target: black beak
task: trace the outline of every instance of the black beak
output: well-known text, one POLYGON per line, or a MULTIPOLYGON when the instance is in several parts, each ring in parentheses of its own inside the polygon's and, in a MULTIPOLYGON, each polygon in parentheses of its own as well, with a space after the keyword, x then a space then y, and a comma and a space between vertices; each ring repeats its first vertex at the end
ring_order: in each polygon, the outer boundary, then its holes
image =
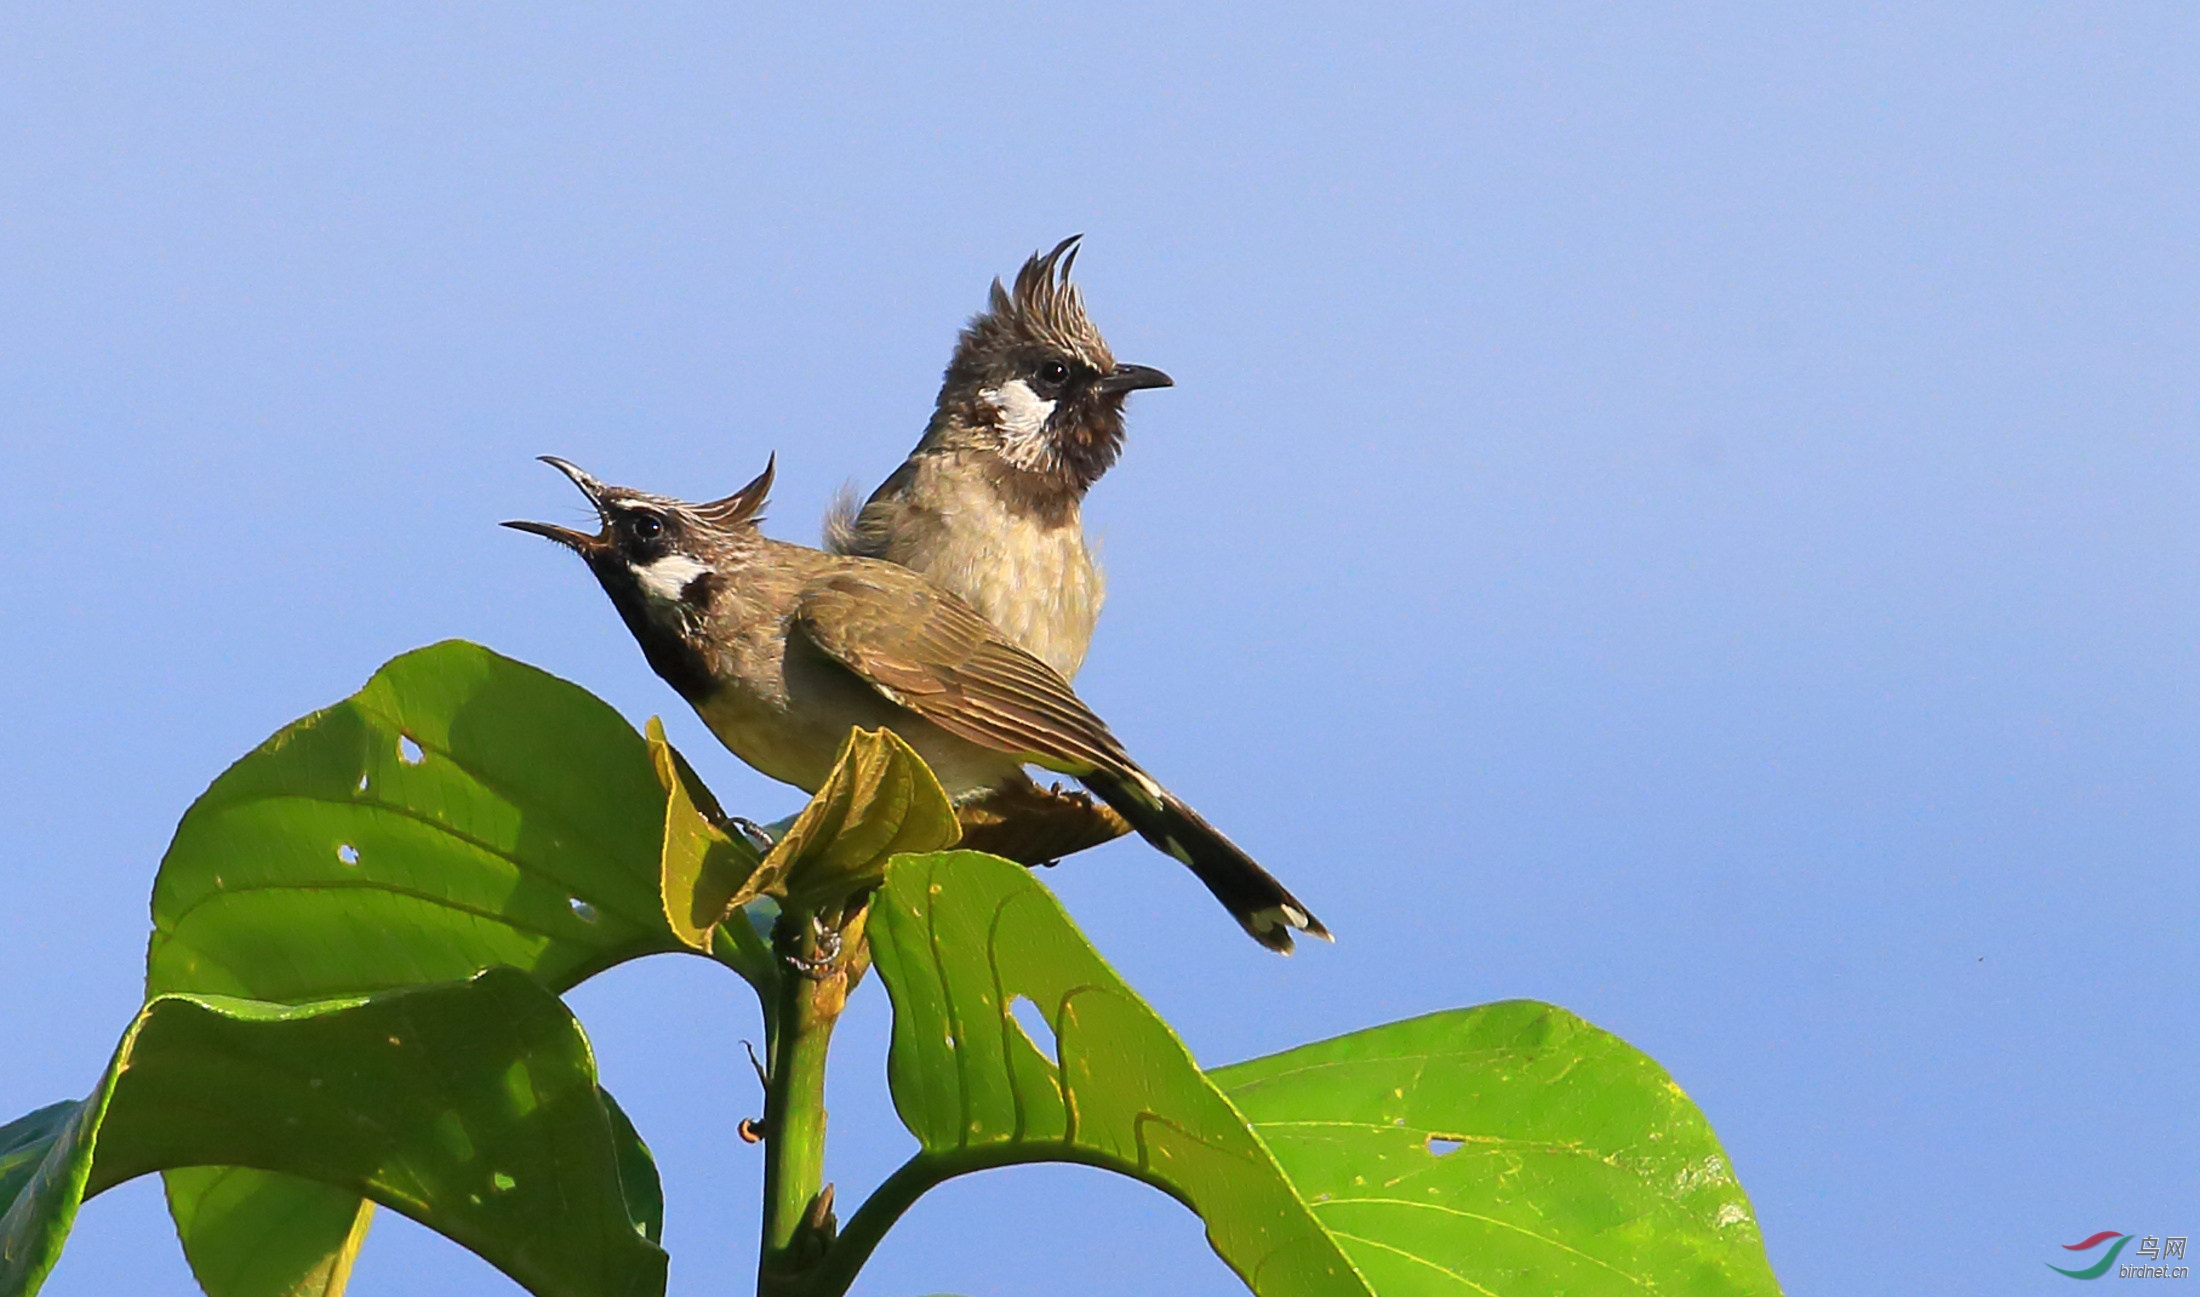
MULTIPOLYGON (((501 523, 505 527, 545 537, 582 553, 598 545, 602 538, 554 524, 520 520, 501 523)), ((540 456, 541 460, 563 472, 587 497, 602 515, 601 495, 603 488, 591 475, 568 461, 552 456, 540 456)))
POLYGON ((603 485, 584 470, 564 459, 554 456, 545 455, 538 457, 540 461, 550 465, 568 477, 600 511, 603 485))
POLYGON ((572 529, 554 524, 522 520, 510 520, 499 524, 505 527, 545 537, 580 552, 584 552, 597 544, 598 538, 572 529))
POLYGON ((1104 394, 1126 393, 1137 390, 1172 387, 1173 379, 1163 371, 1143 365, 1124 364, 1099 377, 1093 384, 1093 389, 1104 394))

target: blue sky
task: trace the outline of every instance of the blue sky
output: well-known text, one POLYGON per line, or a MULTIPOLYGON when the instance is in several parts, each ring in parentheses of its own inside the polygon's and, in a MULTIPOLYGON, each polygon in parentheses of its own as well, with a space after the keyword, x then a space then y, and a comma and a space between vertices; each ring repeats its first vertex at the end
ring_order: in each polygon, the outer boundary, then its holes
MULTIPOLYGON (((1171 6, 745 11, 717 6, 239 6, 187 16, 87 5, 10 7, 0 29, 0 472, 14 497, 0 571, 0 986, 0 1108, 11 1114, 89 1089, 138 1000, 148 885, 175 818, 217 772, 283 722, 349 693, 387 656, 455 634, 540 664, 668 727, 731 807, 771 819, 800 799, 739 767, 657 681, 579 565, 496 520, 578 516, 569 488, 529 457, 561 453, 614 480, 696 497, 729 491, 779 452, 775 534, 807 539, 835 486, 882 477, 919 433, 955 328, 1029 251, 1081 230, 1087 300, 1121 358, 1167 368, 1179 386, 1133 398, 1127 456, 1092 497, 1112 594, 1080 688, 1151 768, 1290 882, 1340 936, 1287 962, 1261 953, 1164 857, 1119 843, 1046 875, 1106 955, 1215 1063, 1427 1010, 1525 996, 1561 1003, 1651 1052, 1722 1134, 1792 1292, 1840 1292, 1922 1273, 1943 1294, 2054 1290, 2056 1246, 2098 1231, 2200 1231, 2195 861, 2200 855, 2200 362, 2200 21, 2184 6, 1171 6)), ((622 968, 574 996, 616 1090, 664 1167, 675 1294, 747 1286, 759 1160, 730 1130, 756 1103, 739 1041, 758 1032, 743 987, 694 960, 622 968)), ((1173 1202, 1093 1172, 1049 1168, 962 1181, 921 1206, 878 1255, 863 1293, 1241 1292, 1173 1202)), ((192 1292, 151 1181, 92 1202, 48 1293, 192 1292)), ((848 1200, 909 1148, 883 1098, 884 1005, 868 989, 837 1046, 831 1174, 848 1200)), ((359 1296, 517 1291, 454 1247, 384 1212, 352 1288, 359 1296)))

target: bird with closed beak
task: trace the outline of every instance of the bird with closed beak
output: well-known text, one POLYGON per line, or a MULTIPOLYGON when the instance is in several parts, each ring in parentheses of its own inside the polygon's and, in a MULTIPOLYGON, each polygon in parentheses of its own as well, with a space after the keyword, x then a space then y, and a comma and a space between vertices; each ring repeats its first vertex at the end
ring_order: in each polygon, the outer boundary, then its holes
POLYGON ((726 498, 699 505, 601 482, 563 459, 545 458, 579 486, 599 515, 595 534, 537 521, 504 524, 563 544, 584 558, 658 675, 682 695, 721 742, 753 768, 811 793, 822 786, 851 727, 891 729, 913 748, 957 801, 1031 788, 1027 763, 1074 777, 1152 844, 1187 866, 1256 941, 1288 952, 1294 930, 1328 938, 1326 928, 1277 880, 1143 770, 1055 669, 1018 646, 970 605, 903 566, 773 540, 758 528, 773 469, 726 498))
POLYGON ((827 515, 825 544, 832 552, 881 559, 912 569, 960 597, 1016 643, 1067 679, 1074 676, 1086 655, 1104 596, 1104 581, 1084 535, 1080 508, 1088 490, 1117 460, 1124 438, 1124 400, 1133 391, 1173 385, 1169 375, 1148 366, 1118 363, 1086 313, 1081 294, 1070 278, 1080 235, 1026 261, 1010 290, 993 281, 988 308, 970 321, 959 338, 920 444, 858 510, 847 496, 827 515))

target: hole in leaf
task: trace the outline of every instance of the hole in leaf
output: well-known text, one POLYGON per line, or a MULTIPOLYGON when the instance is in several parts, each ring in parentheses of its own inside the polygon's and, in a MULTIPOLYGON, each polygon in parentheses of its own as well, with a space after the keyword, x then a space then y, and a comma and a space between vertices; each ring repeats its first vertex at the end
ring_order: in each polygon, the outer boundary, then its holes
POLYGON ((1026 1036, 1043 1055, 1058 1061, 1058 1048, 1054 1031, 1039 1006, 1028 997, 1017 995, 1010 1002, 1010 1012, 1026 1036))
POLYGON ((354 845, 347 843, 339 845, 336 851, 337 857, 341 863, 347 866, 356 866, 360 859, 360 853, 354 845))
POLYGON ((491 1178, 492 1186, 497 1192, 506 1192, 516 1187, 516 1180, 510 1175, 501 1171, 493 1173, 491 1178))
POLYGON ((369 777, 366 772, 362 772, 357 782, 356 791, 363 792, 367 791, 369 784, 369 777))
POLYGON ((420 745, 408 735, 401 735, 398 746, 400 760, 407 765, 420 765, 424 759, 424 752, 420 745))
POLYGON ((569 901, 569 906, 574 915, 584 922, 592 923, 597 921, 598 913, 595 907, 590 903, 578 897, 571 897, 569 901))
POLYGON ((1442 1157, 1454 1152, 1463 1146, 1463 1140, 1436 1135, 1430 1135, 1425 1143, 1432 1156, 1442 1157))

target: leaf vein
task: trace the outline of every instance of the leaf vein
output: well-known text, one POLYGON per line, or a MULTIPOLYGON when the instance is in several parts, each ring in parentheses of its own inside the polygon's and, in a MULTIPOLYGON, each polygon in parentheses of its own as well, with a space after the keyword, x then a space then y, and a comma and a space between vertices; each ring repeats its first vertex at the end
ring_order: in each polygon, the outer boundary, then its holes
POLYGON ((1401 1256, 1411 1261, 1437 1271, 1464 1286, 1488 1297, 1498 1297, 1497 1293, 1446 1267, 1390 1244, 1340 1231, 1325 1225, 1334 1238, 1346 1239, 1401 1256))
MULTIPOLYGON (((551 883, 576 896, 590 890, 541 868, 531 866, 512 853, 407 806, 368 799, 338 798, 290 792, 230 803, 240 808, 256 801, 294 800, 334 806, 373 808, 422 825, 508 864, 521 876, 551 883)), ((221 896, 255 888, 216 888, 209 891, 174 916, 171 922, 179 924, 201 906, 221 896)), ((651 926, 609 902, 592 895, 587 897, 602 913, 617 917, 628 925, 646 929, 651 926)), ((381 885, 364 880, 357 884, 347 880, 331 880, 324 883, 294 885, 299 887, 381 885)))
POLYGON ((1501 1219, 1436 1203, 1390 1198, 1352 1198, 1348 1199, 1333 1199, 1316 1207, 1317 1213, 1328 1208, 1367 1204, 1435 1211, 1476 1221, 1524 1235, 1582 1259, 1627 1279, 1638 1286, 1647 1286, 1642 1278, 1557 1239, 1501 1219))

